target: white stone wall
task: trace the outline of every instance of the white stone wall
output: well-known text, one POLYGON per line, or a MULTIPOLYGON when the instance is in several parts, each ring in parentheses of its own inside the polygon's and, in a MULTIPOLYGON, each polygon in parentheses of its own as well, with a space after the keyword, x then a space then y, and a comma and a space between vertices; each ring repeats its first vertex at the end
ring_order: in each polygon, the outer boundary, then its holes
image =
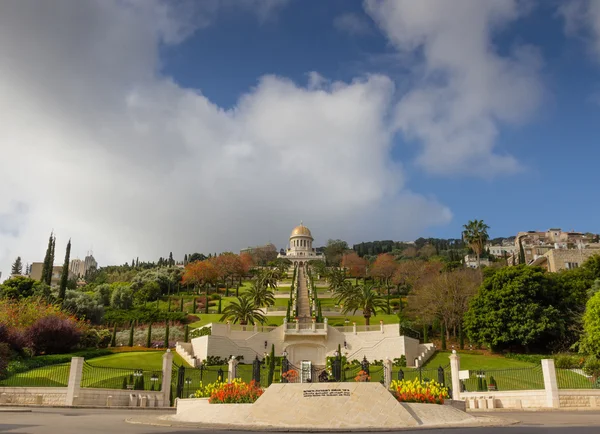
POLYGON ((559 400, 561 408, 587 408, 596 410, 600 409, 600 390, 592 390, 578 389, 576 390, 559 390, 559 400))
POLYGON ((467 409, 473 410, 478 409, 482 410, 499 409, 522 409, 547 408, 547 399, 546 390, 522 390, 512 391, 490 392, 460 392, 461 399, 465 400, 467 405, 467 409))
POLYGON ((371 361, 376 360, 400 358, 404 354, 410 367, 417 357, 424 352, 420 349, 418 340, 403 336, 398 336, 398 326, 393 324, 380 327, 375 326, 376 331, 342 332, 332 327, 328 327, 327 335, 311 334, 310 332, 293 335, 284 335, 282 326, 268 332, 254 332, 252 326, 248 326, 248 331, 230 330, 226 324, 212 324, 212 335, 192 339, 191 344, 194 356, 199 360, 204 360, 210 355, 225 358, 232 356, 243 356, 245 362, 250 362, 257 356, 262 360, 265 352, 269 353, 274 343, 276 355, 281 355, 285 349, 288 353, 290 361, 295 365, 302 360, 310 360, 317 365, 324 365, 326 356, 332 356, 339 346, 349 360, 366 358, 371 361))
POLYGON ((127 390, 113 389, 81 388, 75 398, 74 405, 91 406, 108 406, 113 407, 122 406, 139 407, 143 406, 148 407, 163 407, 164 394, 159 391, 145 391, 127 390))
POLYGON ((39 387, 0 387, 0 404, 14 404, 37 405, 55 405, 60 406, 65 405, 65 400, 67 392, 67 388, 39 387))

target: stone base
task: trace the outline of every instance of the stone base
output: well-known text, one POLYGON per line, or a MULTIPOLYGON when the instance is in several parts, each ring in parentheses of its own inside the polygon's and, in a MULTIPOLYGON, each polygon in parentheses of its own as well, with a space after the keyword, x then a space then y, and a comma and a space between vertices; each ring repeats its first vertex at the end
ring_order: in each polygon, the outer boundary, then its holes
POLYGON ((376 430, 432 426, 473 426, 490 424, 489 420, 474 417, 449 405, 400 403, 379 383, 358 383, 272 384, 254 404, 209 404, 207 399, 185 399, 177 401, 177 414, 173 416, 166 416, 165 420, 176 422, 201 423, 215 427, 246 428, 254 429, 262 427, 272 429, 328 430, 369 429, 376 430))

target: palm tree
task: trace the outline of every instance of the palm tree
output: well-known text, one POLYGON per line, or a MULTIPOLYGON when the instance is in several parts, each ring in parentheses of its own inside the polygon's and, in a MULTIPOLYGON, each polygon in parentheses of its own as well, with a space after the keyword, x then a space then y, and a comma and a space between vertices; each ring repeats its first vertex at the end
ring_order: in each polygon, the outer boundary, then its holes
POLYGON ((255 305, 260 307, 265 306, 271 306, 275 304, 275 298, 272 291, 259 280, 254 280, 251 285, 249 289, 246 291, 245 295, 253 301, 255 305))
POLYGON ((344 273, 341 269, 333 268, 327 272, 327 280, 329 283, 329 288, 333 293, 337 293, 345 287, 348 282, 345 279, 344 273))
POLYGON ((220 320, 222 322, 230 319, 233 323, 239 323, 241 325, 255 324, 257 322, 262 324, 267 320, 261 312, 259 307, 248 297, 243 296, 237 298, 237 301, 233 301, 223 310, 223 314, 220 320))
POLYGON ((476 254, 478 268, 480 268, 480 256, 484 249, 485 244, 489 238, 487 231, 490 227, 485 224, 483 220, 474 220, 469 222, 465 225, 463 225, 464 230, 462 234, 463 239, 476 254))
POLYGON ((376 292, 372 283, 367 283, 357 286, 347 285, 344 291, 338 295, 338 301, 343 304, 343 313, 346 314, 351 311, 355 314, 357 310, 362 310, 366 325, 370 325, 370 316, 376 316, 378 310, 385 311, 387 304, 385 299, 376 292))
POLYGON ((277 288, 277 283, 281 276, 277 268, 268 268, 261 270, 257 277, 258 281, 263 285, 268 288, 269 287, 275 289, 277 288))

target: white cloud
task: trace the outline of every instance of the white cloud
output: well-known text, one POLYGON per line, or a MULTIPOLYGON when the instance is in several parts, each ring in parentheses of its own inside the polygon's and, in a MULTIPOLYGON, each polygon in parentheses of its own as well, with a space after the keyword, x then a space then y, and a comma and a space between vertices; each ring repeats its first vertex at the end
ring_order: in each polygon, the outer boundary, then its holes
POLYGON ((363 17, 355 13, 347 12, 342 14, 335 17, 333 23, 334 27, 338 30, 355 36, 360 36, 368 34, 372 31, 367 20, 363 17))
POLYGON ((600 1, 596 0, 574 0, 561 4, 558 9, 558 13, 564 18, 565 26, 565 33, 569 36, 575 36, 582 37, 588 43, 592 50, 593 56, 600 60, 600 1))
POLYGON ((436 0, 366 0, 365 8, 399 52, 413 54, 414 83, 398 104, 395 117, 397 127, 407 139, 416 141, 424 146, 417 162, 428 171, 438 174, 468 174, 486 177, 513 172, 519 169, 519 163, 514 157, 495 150, 499 127, 504 124, 516 124, 526 121, 539 105, 543 92, 539 73, 541 58, 533 47, 515 46, 510 55, 499 55, 493 44, 492 35, 530 9, 529 4, 511 0, 456 0, 452 1, 436 0))
POLYGON ((176 43, 194 31, 194 24, 187 23, 188 9, 162 9, 166 3, 108 1, 96 2, 58 1, 50 3, 30 1, 0 1, 0 114, 3 120, 0 130, 0 198, 0 267, 5 278, 11 261, 19 254, 25 262, 42 261, 50 229, 57 233, 57 263, 61 262, 67 238, 73 238, 73 256, 82 256, 92 247, 101 264, 121 263, 139 255, 143 259, 155 259, 172 251, 180 259, 184 253, 234 250, 270 240, 283 247, 290 230, 301 218, 313 231, 318 245, 330 238, 344 238, 351 242, 380 237, 402 239, 414 237, 427 226, 448 223, 451 213, 434 199, 415 194, 406 189, 401 165, 390 162, 392 130, 387 123, 394 86, 389 78, 377 74, 346 83, 332 82, 313 73, 306 88, 277 75, 260 78, 256 87, 245 92, 232 110, 223 109, 195 90, 183 88, 159 73, 158 47, 161 42, 176 43))

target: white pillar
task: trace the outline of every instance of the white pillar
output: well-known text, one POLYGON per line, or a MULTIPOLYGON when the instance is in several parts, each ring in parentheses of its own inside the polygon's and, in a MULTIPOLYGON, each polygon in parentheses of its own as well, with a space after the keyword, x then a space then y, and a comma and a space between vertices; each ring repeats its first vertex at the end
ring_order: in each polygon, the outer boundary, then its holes
POLYGON ((316 321, 314 318, 312 321, 312 331, 316 331, 316 321))
POLYGON ((168 349, 163 355, 162 374, 162 378, 161 389, 163 397, 163 407, 170 407, 170 398, 171 382, 173 359, 173 353, 168 349))
POLYGON ((459 372, 460 370, 460 356, 456 352, 456 350, 453 350, 451 355, 449 356, 450 360, 450 364, 452 383, 452 399, 459 400, 461 391, 460 386, 459 372))
POLYGON ((235 358, 236 357, 232 356, 228 363, 228 383, 231 383, 236 377, 236 369, 238 362, 235 358))
POLYGON ((391 384, 392 378, 392 371, 393 365, 392 361, 387 358, 386 358, 384 362, 384 386, 388 389, 389 389, 391 384))
POLYGON ((382 319, 380 322, 380 329, 381 333, 384 333, 384 324, 382 319))
POLYGON ((559 408, 560 406, 559 396, 558 389, 555 367, 553 359, 543 359, 541 363, 544 381, 544 385, 546 396, 546 403, 547 407, 552 408, 559 408))
POLYGON ((357 329, 356 322, 353 322, 353 332, 356 336, 357 332, 357 329))
POLYGON ((82 375, 84 362, 84 358, 80 357, 72 357, 71 362, 69 378, 65 403, 66 406, 71 406, 75 404, 75 398, 79 395, 81 384, 82 375))

